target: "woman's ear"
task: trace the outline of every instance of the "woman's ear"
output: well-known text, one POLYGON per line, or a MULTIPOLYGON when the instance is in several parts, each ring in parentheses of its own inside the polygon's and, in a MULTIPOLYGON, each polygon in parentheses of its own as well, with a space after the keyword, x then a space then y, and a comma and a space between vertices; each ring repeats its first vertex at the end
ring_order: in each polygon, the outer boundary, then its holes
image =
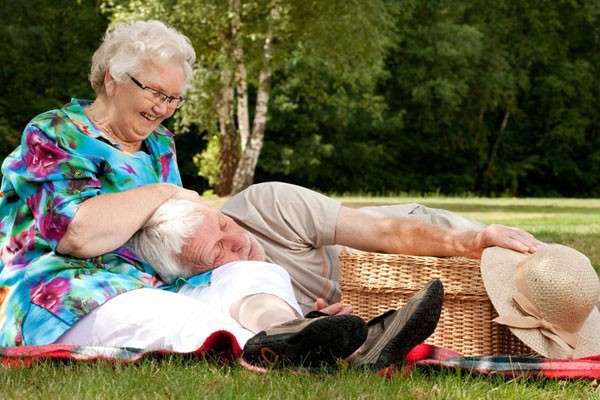
POLYGON ((112 76, 109 69, 107 69, 105 73, 104 80, 104 84, 105 90, 107 95, 112 96, 114 93, 116 89, 117 84, 115 80, 112 76))

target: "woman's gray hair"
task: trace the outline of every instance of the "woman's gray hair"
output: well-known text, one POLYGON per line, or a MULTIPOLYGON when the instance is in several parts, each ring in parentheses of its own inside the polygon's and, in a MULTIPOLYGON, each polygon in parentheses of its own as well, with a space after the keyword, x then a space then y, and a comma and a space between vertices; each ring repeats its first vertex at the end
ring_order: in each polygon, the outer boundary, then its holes
POLYGON ((126 23, 120 23, 107 30, 103 38, 103 42, 93 55, 89 79, 96 94, 101 94, 105 92, 104 80, 107 69, 110 70, 111 75, 118 83, 122 83, 129 79, 128 74, 136 74, 146 65, 162 66, 170 62, 180 63, 184 72, 184 91, 188 88, 193 72, 193 67, 196 57, 195 52, 189 39, 171 27, 167 26, 159 21, 152 20, 126 23))
POLYGON ((178 258, 186 241, 203 222, 204 218, 201 207, 197 202, 179 199, 167 200, 160 206, 141 229, 130 239, 129 243, 137 254, 153 268, 165 283, 171 283, 178 277, 188 278, 194 274, 191 270, 182 265, 178 258))

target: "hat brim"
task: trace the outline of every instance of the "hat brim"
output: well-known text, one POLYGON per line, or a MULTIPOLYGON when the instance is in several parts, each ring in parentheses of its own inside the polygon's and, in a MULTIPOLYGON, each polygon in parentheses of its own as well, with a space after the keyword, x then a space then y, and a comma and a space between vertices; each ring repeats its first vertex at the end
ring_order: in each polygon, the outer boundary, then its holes
MULTIPOLYGON (((484 285, 492 304, 500 316, 519 316, 523 315, 514 303, 512 297, 517 292, 515 280, 515 274, 518 263, 528 255, 499 247, 491 247, 484 251, 481 262, 481 274, 484 285)), ((577 333, 578 341, 573 353, 573 358, 581 358, 600 355, 600 312, 595 306, 581 329, 577 333)), ((528 329, 510 328, 512 333, 530 348, 545 357, 561 359, 568 358, 567 352, 560 346, 542 334, 539 329, 528 329)))

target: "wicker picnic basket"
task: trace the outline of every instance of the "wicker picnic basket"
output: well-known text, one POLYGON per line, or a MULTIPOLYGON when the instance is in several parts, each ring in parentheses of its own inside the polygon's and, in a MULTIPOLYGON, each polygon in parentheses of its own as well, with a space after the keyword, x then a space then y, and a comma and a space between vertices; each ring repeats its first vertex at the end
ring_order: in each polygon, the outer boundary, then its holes
POLYGON ((441 317, 435 332, 425 343, 436 345, 456 351, 466 356, 475 355, 531 355, 535 353, 511 333, 508 328, 491 322, 497 315, 486 292, 481 278, 479 261, 465 258, 443 258, 357 252, 340 252, 342 302, 354 305, 355 313, 367 320, 392 308, 397 308, 403 305, 431 279, 439 278, 444 285, 444 300, 441 317))

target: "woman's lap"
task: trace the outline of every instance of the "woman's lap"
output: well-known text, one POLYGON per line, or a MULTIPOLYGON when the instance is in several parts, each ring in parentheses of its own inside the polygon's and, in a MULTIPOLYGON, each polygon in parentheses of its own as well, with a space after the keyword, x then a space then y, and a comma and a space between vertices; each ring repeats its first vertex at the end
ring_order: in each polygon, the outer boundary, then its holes
POLYGON ((177 293, 148 288, 140 289, 122 294, 110 300, 84 317, 55 342, 91 346, 135 347, 150 350, 166 350, 182 352, 194 351, 203 345, 205 341, 212 333, 222 330, 228 331, 234 335, 241 347, 255 334, 240 326, 230 315, 229 308, 233 302, 249 295, 260 293, 274 294, 284 299, 299 313, 299 307, 295 300, 288 275, 281 267, 259 262, 236 262, 214 270, 211 285, 206 287, 196 288, 185 286, 177 293))

